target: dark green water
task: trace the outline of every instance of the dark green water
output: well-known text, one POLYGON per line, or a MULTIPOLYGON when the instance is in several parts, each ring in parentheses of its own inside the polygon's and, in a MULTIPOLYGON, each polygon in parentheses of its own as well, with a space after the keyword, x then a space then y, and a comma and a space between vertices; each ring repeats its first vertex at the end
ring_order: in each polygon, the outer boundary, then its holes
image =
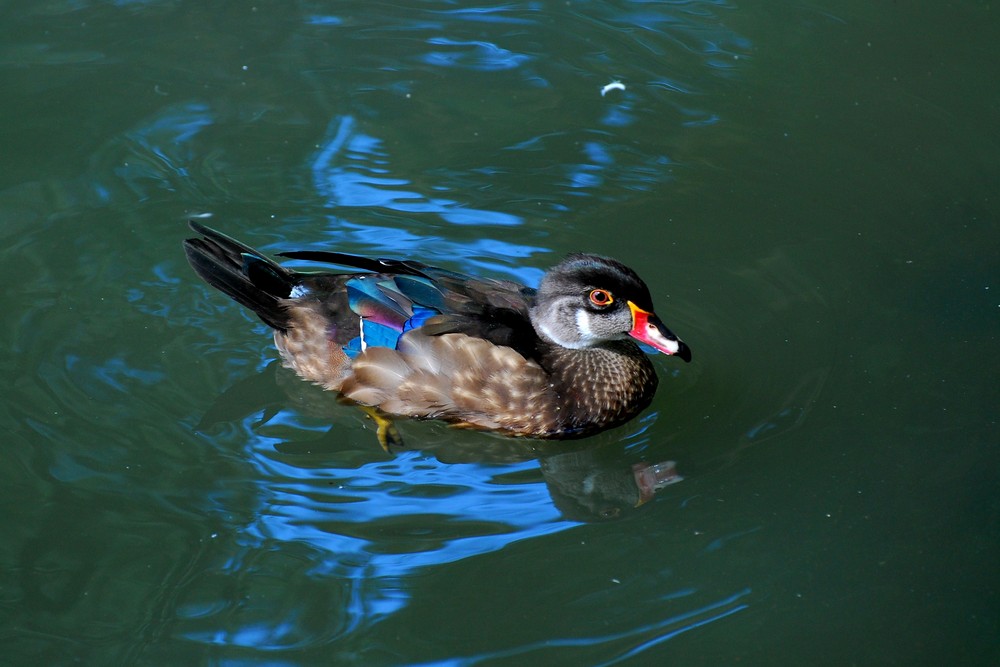
POLYGON ((0 276, 3 282, 0 496, 0 660, 3 664, 336 665, 990 665, 1000 663, 1000 504, 998 500, 1000 276, 1000 21, 993 3, 747 2, 257 2, 21 0, 0 5, 0 276), (652 407, 634 422, 581 443, 538 446, 421 422, 400 424, 409 447, 395 458, 382 453, 362 415, 272 366, 275 354, 263 324, 195 278, 180 252, 188 216, 211 214, 209 223, 269 251, 312 247, 399 257, 529 282, 569 250, 595 250, 627 261, 647 280, 662 317, 695 351, 692 365, 656 357, 662 384, 652 407), (674 460, 684 479, 637 508, 631 466, 674 460))

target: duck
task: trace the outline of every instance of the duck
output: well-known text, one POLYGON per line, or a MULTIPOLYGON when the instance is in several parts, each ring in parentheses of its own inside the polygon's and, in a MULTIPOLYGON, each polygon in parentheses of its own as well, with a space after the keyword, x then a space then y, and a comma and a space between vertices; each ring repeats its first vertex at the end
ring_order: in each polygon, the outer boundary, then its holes
POLYGON ((199 236, 182 242, 188 260, 197 276, 252 312, 271 328, 282 364, 299 376, 360 407, 378 423, 378 439, 384 448, 403 443, 393 417, 441 420, 456 426, 537 439, 571 439, 585 437, 626 423, 651 404, 658 382, 656 370, 645 350, 692 361, 691 349, 656 316, 648 288, 635 271, 614 259, 591 253, 573 252, 544 273, 536 289, 512 281, 472 276, 407 259, 377 259, 332 251, 306 250, 280 252, 278 257, 344 267, 350 271, 298 271, 283 266, 247 245, 193 220, 188 224, 199 236))

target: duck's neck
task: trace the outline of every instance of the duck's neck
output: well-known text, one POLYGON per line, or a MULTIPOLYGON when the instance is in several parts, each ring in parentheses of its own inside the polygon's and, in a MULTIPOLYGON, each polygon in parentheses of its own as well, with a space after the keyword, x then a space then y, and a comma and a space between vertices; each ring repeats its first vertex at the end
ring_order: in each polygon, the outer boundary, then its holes
POLYGON ((551 345, 544 352, 544 364, 549 370, 554 386, 560 397, 567 425, 584 433, 608 428, 628 420, 648 405, 657 387, 657 377, 650 359, 630 340, 622 340, 595 347, 580 349, 569 349, 551 345))

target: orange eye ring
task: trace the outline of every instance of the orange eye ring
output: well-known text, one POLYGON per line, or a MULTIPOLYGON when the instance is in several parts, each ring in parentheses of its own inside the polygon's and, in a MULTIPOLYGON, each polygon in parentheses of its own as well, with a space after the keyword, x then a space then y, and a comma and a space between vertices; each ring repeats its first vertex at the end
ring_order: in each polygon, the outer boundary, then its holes
POLYGON ((609 291, 601 289, 594 289, 589 292, 589 300, 594 305, 602 308, 610 305, 614 302, 614 298, 609 291))

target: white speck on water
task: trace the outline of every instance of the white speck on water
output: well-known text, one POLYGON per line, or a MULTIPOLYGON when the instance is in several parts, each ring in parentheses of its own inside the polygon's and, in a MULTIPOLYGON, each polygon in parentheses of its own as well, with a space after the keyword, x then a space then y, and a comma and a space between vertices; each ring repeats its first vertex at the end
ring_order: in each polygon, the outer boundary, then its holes
POLYGON ((601 88, 601 96, 604 97, 609 92, 613 90, 618 90, 623 91, 627 90, 625 84, 618 80, 616 80, 607 84, 601 88))

